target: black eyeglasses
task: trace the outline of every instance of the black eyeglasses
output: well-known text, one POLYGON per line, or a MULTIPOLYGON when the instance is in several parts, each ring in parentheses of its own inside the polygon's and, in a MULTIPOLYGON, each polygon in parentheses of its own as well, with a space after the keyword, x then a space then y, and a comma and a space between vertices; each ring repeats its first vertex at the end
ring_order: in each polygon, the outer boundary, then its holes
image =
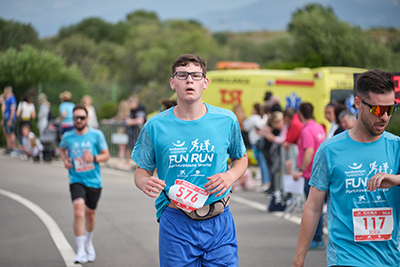
POLYGON ((76 121, 81 120, 81 121, 86 119, 88 117, 86 116, 73 116, 73 120, 76 121))
POLYGON ((356 96, 362 103, 370 108, 370 113, 375 115, 379 117, 383 116, 386 111, 389 117, 390 116, 396 111, 398 105, 396 101, 393 105, 373 105, 369 104, 363 100, 358 96, 356 96))
POLYGON ((174 77, 174 76, 179 80, 186 80, 188 77, 190 75, 194 81, 199 81, 203 79, 204 76, 205 78, 205 74, 201 72, 190 72, 178 71, 174 73, 172 77, 174 77))

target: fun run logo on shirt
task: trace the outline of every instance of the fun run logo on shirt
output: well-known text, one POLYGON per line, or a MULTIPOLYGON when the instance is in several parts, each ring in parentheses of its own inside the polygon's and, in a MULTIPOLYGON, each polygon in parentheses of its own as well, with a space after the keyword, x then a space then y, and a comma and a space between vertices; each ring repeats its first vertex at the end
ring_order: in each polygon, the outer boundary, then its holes
MULTIPOLYGON (((366 170, 362 169, 363 165, 355 163, 347 166, 349 170, 344 172, 346 177, 345 181, 346 193, 350 194, 353 193, 363 193, 367 192, 368 177, 372 177, 374 175, 379 172, 392 173, 392 169, 389 168, 388 163, 383 163, 382 165, 378 165, 376 161, 369 164, 369 169, 368 174, 366 170)), ((378 191, 386 191, 389 189, 378 189, 378 191)), ((365 200, 361 195, 359 201, 365 200)))
POLYGON ((199 139, 195 139, 195 140, 191 142, 190 147, 185 146, 186 142, 177 141, 172 143, 173 147, 169 148, 170 155, 169 156, 169 168, 180 167, 211 167, 213 160, 215 150, 215 146, 210 143, 209 139, 200 142, 199 139))
POLYGON ((72 157, 76 158, 80 157, 84 154, 85 150, 88 150, 91 154, 93 150, 93 145, 90 141, 84 142, 84 141, 82 142, 74 142, 74 143, 71 149, 71 153, 72 157))

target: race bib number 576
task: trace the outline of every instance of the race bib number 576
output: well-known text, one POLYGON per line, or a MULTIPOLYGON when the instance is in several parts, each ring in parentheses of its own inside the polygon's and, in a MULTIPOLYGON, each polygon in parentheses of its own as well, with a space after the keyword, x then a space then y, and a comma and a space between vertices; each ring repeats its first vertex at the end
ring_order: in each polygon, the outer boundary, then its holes
POLYGON ((183 180, 178 179, 175 181, 175 185, 171 186, 169 190, 169 197, 174 204, 181 209, 190 212, 203 207, 207 199, 209 194, 203 189, 193 184, 183 180))
POLYGON ((354 242, 371 241, 378 241, 391 240, 391 237, 393 229, 393 215, 392 208, 365 208, 363 209, 353 209, 354 238, 354 242))

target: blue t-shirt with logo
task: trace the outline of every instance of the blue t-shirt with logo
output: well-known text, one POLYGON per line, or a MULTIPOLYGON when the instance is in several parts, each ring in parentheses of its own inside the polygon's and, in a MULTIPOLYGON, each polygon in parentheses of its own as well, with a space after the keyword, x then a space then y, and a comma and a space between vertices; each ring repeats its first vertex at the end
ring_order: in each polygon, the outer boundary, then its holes
POLYGON ((69 149, 69 157, 71 158, 73 167, 69 171, 70 184, 79 183, 91 188, 101 188, 102 186, 101 176, 99 164, 91 162, 87 163, 82 161, 82 156, 87 149, 94 156, 98 155, 102 151, 108 148, 108 146, 103 132, 97 129, 90 128, 86 134, 80 135, 76 134, 75 130, 69 131, 64 134, 60 143, 60 147, 64 149, 69 149))
MULTIPOLYGON (((238 159, 243 157, 246 151, 241 134, 240 128, 236 117, 231 111, 206 104, 207 109, 207 113, 202 117, 196 120, 190 121, 181 120, 174 115, 173 107, 150 118, 143 128, 132 153, 132 158, 140 168, 151 171, 157 168, 158 177, 166 182, 165 192, 168 193, 171 186, 174 185, 176 179, 185 180, 203 189, 205 184, 209 181, 207 178, 215 174, 224 172, 228 170, 227 159, 238 159)), ((157 199, 155 204, 157 211, 157 220, 159 220, 161 214, 165 208, 170 202, 162 192, 157 199)), ((208 205, 226 196, 230 190, 228 190, 221 196, 216 199, 215 194, 209 196, 204 205, 208 205)))
POLYGON ((5 106, 4 110, 3 117, 5 121, 9 120, 11 115, 11 110, 14 110, 14 116, 12 119, 14 122, 16 119, 16 113, 17 103, 16 99, 14 95, 12 95, 12 96, 5 100, 4 104, 5 106))
POLYGON ((329 191, 327 221, 329 237, 327 248, 327 260, 328 266, 336 265, 345 266, 399 266, 398 234, 399 230, 400 198, 400 187, 396 186, 388 189, 378 189, 372 192, 367 190, 368 179, 379 172, 398 174, 400 161, 400 138, 385 131, 378 141, 367 143, 357 142, 350 138, 348 130, 325 141, 320 147, 315 155, 310 185, 322 191, 329 191), (393 213, 393 232, 391 226, 389 213, 393 213), (382 240, 385 236, 391 240, 382 240), (380 241, 368 241, 372 239, 377 239, 380 241))

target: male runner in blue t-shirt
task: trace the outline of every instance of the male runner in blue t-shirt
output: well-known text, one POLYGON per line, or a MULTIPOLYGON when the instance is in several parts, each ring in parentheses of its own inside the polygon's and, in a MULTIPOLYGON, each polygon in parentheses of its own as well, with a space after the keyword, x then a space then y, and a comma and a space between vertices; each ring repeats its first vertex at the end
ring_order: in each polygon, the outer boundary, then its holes
POLYGON ((10 154, 14 150, 15 146, 16 138, 14 130, 15 127, 16 117, 17 102, 15 97, 12 92, 12 86, 5 86, 4 89, 2 110, 3 116, 1 121, 1 125, 6 139, 6 143, 7 147, 5 153, 10 154))
POLYGON ((397 247, 398 243, 400 204, 400 187, 387 188, 386 181, 381 186, 382 179, 393 179, 392 174, 398 174, 400 163, 400 138, 384 131, 392 114, 396 110, 394 85, 391 74, 378 70, 372 70, 358 75, 356 82, 356 90, 355 105, 359 112, 359 118, 353 128, 329 139, 320 146, 314 159, 310 185, 311 189, 308 199, 305 205, 297 243, 293 266, 303 266, 307 251, 321 214, 326 192, 329 191, 328 200, 327 225, 328 229, 327 266, 399 266, 399 251, 397 247))
POLYGON ((135 175, 135 185, 149 197, 156 197, 157 219, 159 223, 159 250, 160 266, 238 266, 238 248, 234 223, 228 204, 229 200, 229 193, 233 183, 241 177, 247 168, 247 155, 236 116, 230 111, 203 103, 202 94, 209 84, 206 74, 206 62, 194 54, 184 54, 177 58, 172 65, 172 75, 170 85, 177 95, 177 105, 151 118, 143 128, 132 153, 132 158, 138 165, 135 175), (232 167, 228 169, 227 158, 231 159, 232 167), (157 168, 157 178, 153 173, 157 168))
POLYGON ((110 156, 107 143, 103 133, 99 130, 87 127, 88 117, 88 113, 85 107, 81 105, 76 105, 73 110, 73 114, 74 130, 69 131, 64 134, 60 143, 60 155, 65 167, 69 170, 70 189, 74 212, 74 221, 73 225, 75 237, 77 245, 77 254, 74 263, 84 263, 88 261, 94 261, 96 256, 92 241, 95 223, 95 210, 100 196, 102 185, 100 169, 98 162, 104 162, 108 160, 110 156))

